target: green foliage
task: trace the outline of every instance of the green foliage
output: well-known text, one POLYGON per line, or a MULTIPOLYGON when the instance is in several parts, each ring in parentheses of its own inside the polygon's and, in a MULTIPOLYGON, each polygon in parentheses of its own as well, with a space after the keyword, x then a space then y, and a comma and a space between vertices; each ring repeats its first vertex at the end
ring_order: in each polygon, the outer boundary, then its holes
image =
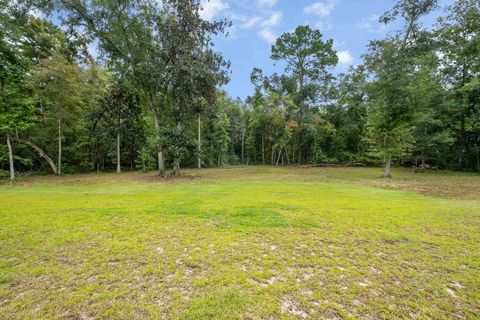
POLYGON ((154 170, 156 167, 156 160, 154 156, 156 149, 157 145, 155 129, 154 130, 153 125, 148 117, 144 117, 146 118, 142 119, 141 127, 145 136, 145 140, 143 144, 138 152, 138 156, 135 161, 136 166, 136 170, 140 170, 143 172, 154 170))
POLYGON ((91 93, 82 90, 85 83, 83 77, 83 71, 77 64, 69 62, 61 56, 56 55, 42 61, 32 69, 32 84, 38 96, 36 97, 41 109, 46 117, 52 117, 55 119, 68 119, 69 117, 77 115, 82 112, 85 105, 85 99, 86 95, 91 93))
MULTIPOLYGON (((61 144, 63 165, 68 172, 112 170, 117 162, 117 136, 120 136, 120 163, 126 168, 146 171, 162 167, 162 160, 176 169, 198 163, 208 166, 247 164, 265 164, 278 165, 336 163, 376 166, 382 162, 398 164, 480 171, 480 122, 479 118, 480 40, 479 32, 480 6, 477 0, 459 0, 447 7, 432 30, 422 27, 422 19, 439 7, 436 0, 398 0, 379 20, 386 24, 400 19, 400 28, 381 39, 371 42, 361 64, 335 77, 331 72, 339 61, 332 40, 325 40, 321 32, 308 26, 300 26, 280 36, 271 48, 271 60, 284 67, 283 72, 266 75, 255 67, 250 76, 255 90, 245 101, 231 99, 217 87, 227 82, 229 64, 213 46, 215 36, 224 32, 230 23, 226 21, 204 21, 200 16, 201 2, 186 0, 140 1, 10 1, 1 0, 0 5, 0 137, 4 142, 7 134, 13 138, 16 164, 20 170, 46 171, 48 163, 32 150, 14 140, 23 138, 54 160, 61 144), (101 56, 98 62, 85 50, 94 40, 101 56), (195 148, 192 143, 193 136, 199 143, 195 148), (53 12, 61 19, 50 19, 53 12)), ((5 168, 9 157, 1 156, 0 167, 5 168)))
POLYGON ((414 144, 413 127, 409 126, 397 126, 394 128, 387 131, 382 131, 378 129, 378 124, 373 121, 369 124, 368 131, 369 135, 366 138, 371 148, 369 154, 382 159, 388 158, 389 156, 395 159, 402 159, 410 155, 414 144))
POLYGON ((4 12, 2 9, 0 16, 0 114, 0 133, 12 132, 16 130, 24 130, 28 128, 34 120, 31 102, 29 98, 28 86, 26 82, 28 65, 26 60, 22 55, 21 49, 18 45, 12 45, 12 43, 16 44, 21 36, 18 32, 20 20, 15 17, 15 12, 4 12))
POLYGON ((195 143, 187 131, 181 128, 177 127, 173 128, 169 127, 163 127, 160 133, 160 144, 163 146, 166 156, 171 158, 176 175, 180 169, 180 165, 181 161, 185 159, 187 155, 192 153, 195 151, 196 147, 195 143))
POLYGON ((336 66, 338 59, 335 51, 332 49, 333 45, 333 40, 322 41, 322 33, 318 30, 313 30, 308 26, 298 26, 293 33, 286 33, 279 37, 276 42, 272 47, 271 59, 275 61, 286 61, 287 65, 285 70, 298 82, 299 90, 299 98, 298 102, 302 102, 307 98, 315 98, 315 93, 310 86, 315 86, 318 81, 322 82, 327 80, 330 76, 327 71, 330 67, 336 66))
POLYGON ((141 121, 141 108, 139 104, 139 99, 131 89, 127 87, 125 83, 116 83, 109 88, 100 101, 98 108, 94 109, 89 116, 90 120, 90 134, 96 146, 94 156, 96 162, 101 162, 113 167, 116 162, 116 148, 117 134, 120 138, 121 144, 121 162, 126 163, 128 159, 131 167, 137 158, 137 153, 143 152, 142 158, 139 163, 147 163, 152 156, 146 154, 147 150, 151 150, 145 142, 144 132, 141 121), (104 144, 110 148, 103 148, 98 144, 104 144))
POLYGON ((221 112, 217 117, 212 127, 211 138, 215 149, 217 154, 217 166, 225 165, 228 157, 226 156, 230 142, 231 142, 229 133, 230 127, 230 122, 225 112, 221 112))
POLYGON ((330 74, 330 70, 338 63, 338 58, 333 48, 333 39, 323 41, 321 32, 318 30, 313 30, 308 26, 298 26, 293 33, 286 33, 281 36, 272 47, 272 52, 271 57, 275 62, 280 60, 286 62, 285 73, 279 80, 275 74, 270 81, 274 83, 279 82, 280 90, 289 94, 294 104, 298 110, 297 116, 294 118, 299 124, 297 132, 298 140, 298 162, 301 162, 305 157, 305 152, 306 146, 304 139, 304 130, 303 121, 310 111, 313 103, 318 100, 328 97, 331 83, 334 77, 330 74))

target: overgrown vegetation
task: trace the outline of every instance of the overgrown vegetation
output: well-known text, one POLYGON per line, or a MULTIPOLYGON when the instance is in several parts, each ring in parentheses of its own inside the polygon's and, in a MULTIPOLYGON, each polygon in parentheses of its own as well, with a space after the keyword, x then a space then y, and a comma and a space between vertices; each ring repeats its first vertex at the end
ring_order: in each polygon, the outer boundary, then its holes
POLYGON ((5 144, 0 149, 0 172, 15 177, 15 168, 22 173, 31 171, 61 173, 122 170, 158 170, 161 174, 170 167, 178 174, 181 167, 221 166, 228 164, 275 164, 360 163, 367 166, 384 164, 386 177, 392 164, 480 172, 480 32, 480 3, 476 0, 458 0, 447 8, 441 8, 435 0, 400 0, 379 19, 387 24, 399 19, 403 27, 382 39, 369 44, 362 63, 343 74, 336 75, 332 71, 338 61, 332 39, 324 39, 321 31, 302 26, 280 36, 272 47, 271 62, 282 62, 286 69, 280 74, 265 75, 256 67, 250 76, 256 91, 245 101, 231 99, 217 88, 228 81, 229 64, 213 46, 213 37, 222 34, 231 23, 227 21, 205 21, 200 16, 201 4, 198 0, 86 1, 56 0, 52 1, 0 0, 0 135, 5 144), (441 14, 431 30, 422 26, 422 18, 433 12, 441 14), (95 47, 98 57, 89 55, 88 46, 95 47))

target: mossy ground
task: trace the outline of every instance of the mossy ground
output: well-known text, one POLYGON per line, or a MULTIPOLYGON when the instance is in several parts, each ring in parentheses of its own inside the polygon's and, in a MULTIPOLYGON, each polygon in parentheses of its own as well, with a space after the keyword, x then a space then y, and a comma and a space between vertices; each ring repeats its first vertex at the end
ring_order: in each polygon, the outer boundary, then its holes
POLYGON ((309 169, 250 167, 228 169, 186 170, 182 179, 163 180, 152 174, 128 174, 76 175, 61 177, 30 177, 0 187, 0 319, 302 319, 474 319, 480 317, 480 175, 434 172, 416 174, 406 170, 395 170, 393 180, 381 179, 381 169, 309 169))

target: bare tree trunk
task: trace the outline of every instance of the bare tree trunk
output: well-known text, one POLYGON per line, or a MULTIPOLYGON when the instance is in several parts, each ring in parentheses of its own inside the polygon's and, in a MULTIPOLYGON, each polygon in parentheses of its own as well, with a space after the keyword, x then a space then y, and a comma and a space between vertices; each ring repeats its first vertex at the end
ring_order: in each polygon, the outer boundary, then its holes
POLYGON ((58 175, 61 175, 62 157, 62 133, 61 122, 61 118, 58 118, 58 175))
POLYGON ((198 117, 198 148, 197 165, 198 169, 201 169, 202 163, 202 158, 201 151, 202 153, 201 136, 201 117, 199 112, 198 117))
MULTIPOLYGON (((160 125, 157 113, 157 111, 154 105, 154 99, 152 95, 150 95, 150 107, 154 117, 154 122, 156 134, 156 138, 160 138, 160 125)), ((157 146, 157 153, 158 167, 159 175, 163 175, 165 172, 164 158, 163 153, 162 146, 158 145, 157 146)))
POLYGON ((213 141, 210 141, 210 152, 209 161, 209 165, 212 166, 214 165, 214 158, 213 160, 214 152, 213 141))
POLYGON ((391 172, 390 174, 391 166, 391 155, 388 155, 386 161, 384 169, 384 178, 391 178, 391 172))
POLYGON ((241 161, 243 165, 245 162, 244 152, 245 148, 245 128, 242 129, 242 134, 241 151, 241 161))
POLYGON ((51 168, 54 174, 57 174, 58 172, 57 166, 56 166, 54 161, 38 146, 27 140, 20 139, 18 138, 13 139, 19 143, 29 146, 37 152, 39 156, 47 161, 51 168))
MULTIPOLYGON (((181 159, 179 158, 178 158, 174 160, 174 174, 175 176, 179 176, 180 174, 180 163, 181 159)), ((177 122, 177 130, 181 130, 181 122, 179 119, 177 122)))
POLYGON ((262 157, 263 165, 265 165, 265 155, 264 140, 264 135, 262 132, 262 157))
POLYGON ((120 173, 121 171, 121 151, 120 138, 120 134, 118 131, 117 136, 117 146, 116 150, 117 160, 117 173, 120 173))
POLYGON ((298 165, 300 165, 302 161, 302 157, 303 155, 302 150, 303 138, 303 134, 301 131, 299 137, 298 155, 298 165))
MULTIPOLYGON (((163 175, 165 171, 164 159, 162 147, 157 145, 158 167, 159 175, 163 175)), ((157 137, 159 137, 160 126, 156 112, 154 112, 154 121, 156 133, 157 137)))
POLYGON ((9 163, 10 175, 10 179, 12 182, 15 178, 15 173, 13 157, 13 150, 12 148, 10 135, 8 132, 6 138, 7 142, 8 151, 9 163))
POLYGON ((174 163, 173 170, 174 170, 174 174, 175 176, 179 176, 180 174, 180 163, 177 159, 174 163))
POLYGON ((95 155, 95 151, 93 146, 91 146, 91 170, 94 171, 95 169, 95 163, 96 159, 95 155))
POLYGON ((276 166, 278 166, 282 155, 282 149, 280 149, 276 163, 276 166))

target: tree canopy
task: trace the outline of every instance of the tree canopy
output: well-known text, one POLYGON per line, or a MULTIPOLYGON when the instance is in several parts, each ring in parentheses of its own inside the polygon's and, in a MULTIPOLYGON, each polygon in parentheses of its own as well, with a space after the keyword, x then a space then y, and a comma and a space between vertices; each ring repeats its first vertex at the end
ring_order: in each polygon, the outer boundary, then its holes
POLYGON ((209 21, 202 19, 200 0, 102 0, 0 1, 0 139, 0 174, 15 179, 15 173, 40 172, 68 173, 109 170, 158 170, 161 175, 171 168, 176 176, 184 166, 216 166, 246 164, 297 165, 384 165, 386 178, 392 165, 413 166, 422 170, 429 167, 480 172, 480 3, 475 0, 458 0, 444 9, 436 0, 398 0, 379 20, 383 23, 400 22, 397 30, 368 44, 361 63, 339 74, 335 68, 339 60, 333 39, 326 39, 320 30, 305 24, 279 36, 271 48, 271 60, 282 67, 280 72, 267 75, 255 67, 250 75, 254 90, 244 101, 230 97, 220 88, 229 81, 230 64, 214 46, 214 39, 225 34, 232 23, 226 20, 209 21), (422 25, 422 18, 434 12, 439 13, 436 24, 430 29, 422 25))

